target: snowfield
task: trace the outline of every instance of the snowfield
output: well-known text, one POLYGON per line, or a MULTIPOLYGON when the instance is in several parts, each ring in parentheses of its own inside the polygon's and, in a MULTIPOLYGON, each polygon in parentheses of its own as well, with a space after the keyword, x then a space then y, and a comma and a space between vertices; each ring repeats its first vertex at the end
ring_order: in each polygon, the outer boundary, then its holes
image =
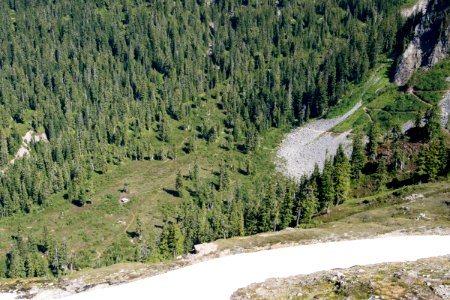
POLYGON ((314 170, 316 162, 322 170, 327 155, 335 155, 340 143, 343 144, 349 154, 351 142, 348 138, 350 131, 340 134, 335 134, 328 131, 345 120, 354 113, 357 109, 361 107, 362 103, 360 100, 352 109, 342 116, 331 119, 323 119, 315 120, 305 125, 294 130, 288 134, 281 144, 277 153, 277 169, 289 177, 299 180, 304 175, 310 175, 314 170))
POLYGON ((346 268, 358 265, 364 265, 388 262, 413 261, 418 259, 446 255, 450 254, 450 236, 393 236, 380 238, 360 240, 323 243, 283 248, 223 257, 207 261, 159 275, 120 285, 96 289, 73 295, 63 299, 83 300, 114 299, 229 299, 233 292, 239 288, 274 277, 285 277, 302 274, 306 274, 336 268, 346 268))

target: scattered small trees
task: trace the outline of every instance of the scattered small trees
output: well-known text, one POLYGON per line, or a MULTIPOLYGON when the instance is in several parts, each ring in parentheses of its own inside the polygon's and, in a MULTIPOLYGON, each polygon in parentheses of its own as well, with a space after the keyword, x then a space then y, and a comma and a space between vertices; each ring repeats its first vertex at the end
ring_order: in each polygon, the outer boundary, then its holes
POLYGON ((21 278, 40 277, 49 275, 49 269, 55 277, 64 274, 68 269, 69 264, 67 252, 67 247, 65 242, 60 244, 52 241, 49 248, 40 248, 36 240, 30 235, 25 239, 22 236, 21 231, 14 237, 12 249, 6 254, 5 269, 4 275, 10 278, 21 278))

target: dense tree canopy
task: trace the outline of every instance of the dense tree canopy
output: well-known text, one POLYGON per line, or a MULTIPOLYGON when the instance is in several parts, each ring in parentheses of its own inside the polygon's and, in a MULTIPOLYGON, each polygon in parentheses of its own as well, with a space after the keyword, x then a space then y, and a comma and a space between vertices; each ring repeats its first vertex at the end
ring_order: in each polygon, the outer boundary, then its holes
MULTIPOLYGON (((176 159, 181 150, 188 155, 195 153, 199 138, 210 144, 226 133, 226 148, 252 155, 258 148, 258 137, 272 127, 287 128, 325 114, 340 101, 350 84, 361 82, 369 69, 375 65, 380 54, 390 55, 398 45, 398 33, 404 22, 397 10, 404 0, 292 0, 206 0, 161 1, 141 0, 9 0, 0 2, 0 165, 3 171, 0 180, 0 217, 30 211, 35 206, 45 205, 52 194, 63 192, 68 200, 80 207, 89 202, 95 190, 91 182, 94 173, 106 174, 111 166, 125 160, 157 160, 176 159), (30 157, 10 163, 22 144, 22 136, 29 131, 45 134, 48 141, 30 143, 30 157), (202 101, 214 101, 224 115, 224 119, 205 117, 198 121, 193 112, 202 101), (177 149, 176 130, 189 131, 190 137, 181 149, 177 149)), ((309 222, 314 215, 346 200, 348 196, 351 176, 359 180, 367 159, 363 144, 358 139, 351 164, 341 148, 335 159, 328 159, 324 170, 298 184, 285 180, 267 179, 252 186, 230 185, 230 175, 236 169, 225 160, 217 164, 217 179, 200 180, 198 164, 189 176, 180 171, 176 180, 176 189, 182 200, 175 217, 165 221, 157 249, 143 234, 140 225, 135 255, 136 261, 145 261, 151 254, 167 259, 191 250, 194 243, 284 228, 309 222), (219 198, 216 191, 231 191, 232 197, 219 198)), ((63 273, 73 264, 64 242, 52 242, 39 251, 37 242, 19 237, 7 258, 7 277, 21 277, 63 273)), ((113 243, 106 253, 105 261, 112 263, 122 260, 119 246, 113 243)), ((375 161, 377 152, 376 127, 373 128, 369 148, 369 158, 375 161)), ((250 158, 241 172, 252 177, 254 169, 250 158)), ((435 141, 430 147, 441 157, 446 155, 435 141)), ((422 156, 423 170, 433 158, 422 156)), ((432 170, 432 179, 443 170, 432 170)))
MULTIPOLYGON (((282 127, 321 115, 338 102, 348 83, 361 81, 368 68, 376 61, 376 54, 393 50, 398 17, 390 11, 402 1, 375 0, 361 1, 173 1, 112 0, 92 1, 45 1, 13 0, 1 2, 0 67, 1 165, 6 166, 22 143, 17 127, 46 132, 50 144, 36 144, 31 160, 17 162, 2 179, 0 205, 1 215, 8 215, 18 211, 29 211, 31 204, 44 204, 49 194, 66 189, 70 200, 84 204, 92 192, 88 183, 91 172, 106 173, 109 165, 125 159, 174 159, 175 151, 170 150, 171 129, 168 117, 190 125, 190 104, 200 100, 203 93, 213 93, 227 112, 226 126, 236 128, 235 142, 243 135, 246 150, 251 153, 256 146, 258 134, 273 126, 282 127), (152 136, 157 137, 162 143, 151 142, 152 136)), ((198 135, 211 142, 215 140, 220 125, 214 120, 207 120, 198 135)))

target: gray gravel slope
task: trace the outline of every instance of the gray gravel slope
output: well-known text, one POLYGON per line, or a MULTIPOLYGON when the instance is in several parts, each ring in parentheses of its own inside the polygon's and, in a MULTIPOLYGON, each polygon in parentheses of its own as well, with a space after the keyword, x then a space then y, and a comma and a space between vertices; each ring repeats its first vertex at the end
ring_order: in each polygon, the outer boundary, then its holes
POLYGON ((327 155, 334 155, 339 147, 339 144, 343 144, 349 154, 351 142, 348 137, 351 131, 345 132, 341 134, 337 134, 330 132, 331 129, 345 120, 353 114, 357 109, 361 107, 362 103, 360 100, 350 111, 339 117, 331 119, 321 119, 310 122, 305 125, 294 130, 285 137, 277 152, 277 159, 276 161, 277 169, 287 176, 291 178, 299 180, 304 175, 309 175, 313 172, 316 162, 322 170, 327 155))

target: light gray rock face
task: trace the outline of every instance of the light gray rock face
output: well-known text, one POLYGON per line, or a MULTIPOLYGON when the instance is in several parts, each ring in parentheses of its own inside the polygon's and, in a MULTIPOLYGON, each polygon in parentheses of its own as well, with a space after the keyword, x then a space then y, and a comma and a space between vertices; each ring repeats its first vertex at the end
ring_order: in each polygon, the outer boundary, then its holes
POLYGON ((394 81, 397 85, 402 86, 406 84, 409 80, 411 76, 414 71, 420 68, 422 61, 422 56, 423 54, 418 42, 419 42, 419 38, 415 38, 414 41, 409 44, 408 47, 404 53, 401 62, 398 67, 395 76, 394 81))
POLYGON ((414 6, 407 8, 406 8, 401 11, 401 15, 406 18, 409 18, 416 15, 420 13, 425 13, 428 5, 429 0, 419 0, 414 6))
POLYGON ((406 12, 404 10, 402 14, 407 17, 416 15, 422 13, 420 21, 415 28, 414 37, 405 51, 397 68, 394 81, 397 85, 402 86, 408 82, 414 71, 420 68, 428 69, 439 62, 443 59, 449 57, 450 45, 450 18, 448 15, 450 8, 450 2, 447 0, 437 0, 425 1, 421 0, 412 8, 406 12))
POLYGON ((442 127, 448 129, 449 129, 447 125, 448 125, 450 110, 450 91, 444 95, 444 96, 440 104, 442 116, 442 127))

